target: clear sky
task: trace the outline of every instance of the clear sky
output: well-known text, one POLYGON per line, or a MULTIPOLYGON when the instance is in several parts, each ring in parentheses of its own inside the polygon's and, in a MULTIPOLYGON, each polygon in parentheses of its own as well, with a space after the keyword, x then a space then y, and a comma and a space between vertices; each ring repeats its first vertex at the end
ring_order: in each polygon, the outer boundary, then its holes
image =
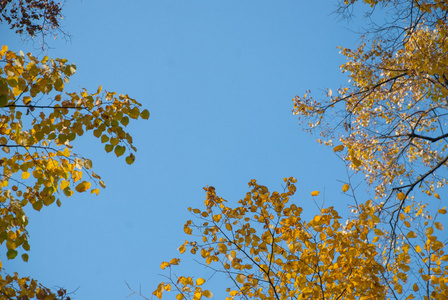
MULTIPOLYGON (((49 207, 39 212, 29 211, 30 258, 27 264, 18 259, 4 263, 5 270, 36 278, 48 287, 60 286, 75 292, 73 299, 124 299, 129 293, 125 281, 135 288, 140 284, 145 295, 149 296, 161 279, 160 262, 179 256, 176 249, 186 238, 183 232, 183 223, 192 217, 186 208, 202 206, 205 195, 202 186, 214 185, 219 195, 234 203, 248 192, 247 182, 254 179, 274 190, 281 189, 282 178, 292 176, 298 179, 298 192, 294 199, 311 218, 317 211, 309 192, 315 190, 322 191, 317 201, 337 206, 343 213, 350 201, 341 191, 342 181, 346 180, 345 166, 330 149, 316 144, 313 138, 300 130, 296 117, 292 115, 292 98, 310 89, 318 96, 328 87, 334 89, 346 83, 346 78, 340 74, 339 67, 345 60, 336 46, 354 47, 358 39, 356 23, 339 22, 334 14, 336 0, 305 1, 215 0, 107 0, 70 0, 64 5, 62 28, 73 36, 69 42, 59 39, 50 42, 49 56, 66 58, 77 65, 77 73, 66 87, 68 91, 78 91, 83 87, 94 92, 100 83, 105 90, 128 94, 151 112, 150 120, 134 122, 129 128, 138 150, 135 164, 130 166, 113 154, 106 154, 99 140, 87 136, 75 143, 78 152, 92 159, 95 172, 102 176, 108 187, 97 196, 78 194, 63 201, 61 208, 49 207)), ((20 42, 20 38, 2 24, 1 33, 2 40, 11 50, 38 53, 38 44, 20 42)))

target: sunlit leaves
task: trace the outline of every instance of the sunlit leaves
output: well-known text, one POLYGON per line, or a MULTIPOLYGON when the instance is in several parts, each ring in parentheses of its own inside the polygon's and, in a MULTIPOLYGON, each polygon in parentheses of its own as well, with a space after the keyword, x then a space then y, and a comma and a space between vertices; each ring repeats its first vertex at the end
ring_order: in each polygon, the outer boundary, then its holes
MULTIPOLYGON (((207 195, 205 202, 208 213, 205 217, 200 209, 189 209, 203 220, 203 224, 194 224, 191 220, 185 224, 184 229, 188 228, 188 233, 202 235, 201 241, 187 241, 178 249, 183 254, 188 246, 193 254, 198 253, 207 265, 221 264, 225 270, 235 270, 234 280, 241 286, 229 290, 229 296, 233 297, 240 293, 252 298, 263 299, 276 292, 287 296, 290 290, 295 295, 305 294, 311 296, 319 287, 317 282, 311 280, 315 271, 307 267, 318 262, 329 274, 323 274, 328 283, 328 295, 342 293, 344 288, 340 285, 330 285, 334 281, 347 282, 348 273, 354 274, 349 261, 359 261, 359 257, 367 252, 376 255, 375 246, 364 243, 365 234, 371 231, 374 223, 370 218, 371 206, 361 206, 365 222, 354 222, 343 228, 338 221, 340 217, 333 208, 323 209, 320 214, 316 215, 308 222, 301 220, 301 208, 289 202, 296 189, 291 179, 286 182, 285 191, 270 193, 266 187, 257 184, 254 180, 249 183, 251 190, 244 199, 240 200, 237 207, 232 208, 225 205, 225 200, 217 196, 213 187, 205 188, 207 195), (269 284, 261 284, 270 281, 276 282, 275 292, 269 284), (334 254, 339 253, 339 260, 334 254)), ((205 297, 209 295, 185 280, 172 280, 183 285, 178 287, 178 291, 191 295, 201 295, 205 297)), ((378 287, 375 293, 381 292, 380 280, 374 275, 383 270, 380 264, 370 261, 371 266, 358 274, 364 274, 372 266, 372 276, 377 279, 371 283, 378 287)), ((352 290, 357 290, 356 285, 349 284, 352 290)), ((202 285, 198 278, 196 285, 202 285)))
MULTIPOLYGON (((89 133, 90 138, 99 138, 106 146, 106 152, 114 152, 116 156, 126 155, 126 163, 131 164, 135 161, 133 140, 125 127, 131 119, 149 119, 149 112, 145 110, 140 111, 141 104, 127 95, 103 91, 101 85, 93 94, 84 89, 79 92, 68 92, 67 88, 71 77, 76 71, 76 65, 68 63, 66 59, 53 59, 47 56, 39 60, 31 54, 16 53, 3 46, 0 51, 0 119, 0 145, 3 155, 0 159, 1 172, 0 185, 0 244, 6 245, 8 259, 13 259, 20 253, 23 260, 28 262, 28 254, 19 251, 29 251, 27 225, 29 220, 25 214, 25 206, 30 205, 35 211, 41 211, 44 207, 54 204, 61 207, 63 199, 77 193, 88 192, 98 195, 101 188, 106 188, 105 182, 92 169, 92 161, 76 153, 72 143, 89 133)), ((13 282, 7 282, 0 274, 0 290, 13 282)), ((37 299, 46 299, 45 288, 40 288, 42 295, 37 299)))
POLYGON ((404 193, 401 192, 397 194, 397 198, 400 200, 404 200, 406 197, 404 193))
POLYGON ((344 145, 339 145, 333 148, 334 153, 335 152, 339 152, 344 150, 344 145))
POLYGON ((409 231, 406 237, 409 239, 412 238, 417 238, 417 234, 413 231, 409 231))
POLYGON ((312 97, 309 92, 294 98, 294 114, 298 115, 301 126, 308 131, 317 131, 320 143, 333 147, 334 152, 344 151, 342 157, 351 169, 364 172, 368 183, 374 185, 378 196, 384 197, 388 196, 391 188, 403 187, 404 194, 397 193, 399 201, 405 201, 403 196, 407 191, 419 188, 440 200, 439 194, 433 191, 446 184, 446 178, 442 174, 446 169, 448 158, 448 145, 445 130, 447 119, 448 76, 446 70, 448 62, 448 35, 446 15, 448 7, 443 1, 415 1, 415 6, 406 1, 364 1, 352 0, 341 6, 342 12, 353 11, 350 7, 356 2, 364 2, 374 7, 378 4, 384 5, 388 16, 397 16, 392 23, 376 24, 374 29, 368 30, 379 34, 366 34, 355 49, 341 48, 341 52, 348 60, 341 67, 342 72, 348 75, 349 82, 343 87, 329 94, 322 100, 312 97), (406 19, 409 25, 402 27, 400 23, 406 19), (414 171, 418 166, 423 172, 414 171), (393 32, 397 37, 389 36, 393 32))
MULTIPOLYGON (((390 293, 405 294, 409 300, 413 295, 408 293, 409 274, 416 271, 413 266, 423 263, 428 264, 428 257, 432 257, 429 268, 420 272, 425 277, 429 272, 433 288, 440 294, 448 292, 440 282, 448 275, 448 271, 439 271, 448 259, 443 253, 444 244, 438 240, 429 224, 423 230, 408 222, 405 239, 390 260, 383 253, 390 245, 390 232, 376 214, 381 206, 375 205, 371 200, 358 204, 353 215, 341 225, 339 213, 332 207, 324 208, 307 221, 302 216, 302 208, 296 205, 297 201, 291 201, 296 189, 292 178, 288 178, 282 192, 272 192, 254 180, 249 183, 250 192, 233 207, 227 205, 227 201, 216 195, 215 187, 206 187, 205 212, 198 208, 188 208, 197 217, 198 223, 188 220, 183 229, 194 239, 186 241, 179 247, 180 253, 191 253, 214 271, 222 272, 232 279, 224 286, 230 300, 242 295, 250 299, 284 299, 295 298, 355 299, 365 297, 375 299, 387 298, 390 293)), ((176 270, 170 270, 171 285, 177 287, 178 297, 194 298, 207 297, 208 293, 201 288, 206 285, 201 276, 194 281, 188 276, 171 276, 176 270)), ((423 212, 417 215, 423 206, 405 208, 402 214, 404 221, 422 217, 423 212)), ((160 286, 153 294, 161 296, 164 290, 160 286)), ((164 262, 161 266, 168 267, 172 264, 164 262)), ((438 222, 434 222, 434 227, 438 229, 438 222)))
POLYGON ((163 270, 167 267, 171 265, 167 262, 162 262, 162 264, 160 266, 161 269, 163 270))
POLYGON ((202 278, 198 278, 196 281, 196 285, 199 286, 205 283, 205 280, 202 278))

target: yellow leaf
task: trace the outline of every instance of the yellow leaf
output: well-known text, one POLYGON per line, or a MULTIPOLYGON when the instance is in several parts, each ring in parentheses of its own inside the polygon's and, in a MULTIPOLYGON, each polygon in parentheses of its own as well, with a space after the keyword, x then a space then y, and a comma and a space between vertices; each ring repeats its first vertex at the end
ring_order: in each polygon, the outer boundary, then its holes
POLYGON ((226 223, 225 227, 226 227, 227 230, 231 231, 232 229, 232 227, 230 223, 226 223))
POLYGON ((436 229, 441 230, 443 230, 444 227, 443 226, 440 222, 435 222, 434 225, 436 228, 436 229))
POLYGON ((23 97, 22 101, 25 105, 29 105, 31 102, 32 98, 28 96, 24 96, 26 97, 23 97))
POLYGON ((160 266, 160 267, 163 271, 165 268, 170 266, 171 265, 167 262, 162 262, 160 266))
POLYGON ((185 245, 181 245, 178 249, 178 250, 181 254, 185 252, 186 250, 185 245))
POLYGON ((344 150, 344 145, 339 145, 333 148, 334 153, 335 152, 339 152, 344 150))
POLYGON ((22 175, 22 179, 28 179, 30 177, 30 173, 26 172, 23 172, 22 175))
POLYGON ((63 190, 71 184, 67 181, 65 180, 62 180, 60 185, 60 189, 63 190))
POLYGON ((344 193, 348 191, 349 189, 349 184, 344 184, 342 188, 342 190, 344 193))
POLYGON ((199 286, 205 283, 205 279, 201 278, 198 278, 196 281, 196 285, 199 286))
POLYGON ((354 166, 357 168, 361 165, 361 161, 355 157, 351 157, 351 160, 354 166))
POLYGON ((68 148, 65 148, 62 153, 65 157, 69 157, 70 156, 70 152, 68 148))
POLYGON ((404 193, 401 192, 397 194, 397 197, 400 201, 405 199, 405 197, 406 197, 404 193))
POLYGON ((246 276, 242 274, 238 274, 236 277, 236 279, 240 284, 244 284, 246 276))
POLYGON ((84 192, 90 188, 91 184, 90 182, 84 181, 80 183, 75 187, 75 188, 77 192, 80 192, 78 193, 84 192))
POLYGON ((374 233, 379 236, 382 236, 384 233, 379 229, 374 229, 374 233))
POLYGON ((381 222, 380 218, 378 216, 374 215, 372 217, 372 221, 376 224, 381 222))
POLYGON ((415 232, 411 231, 409 233, 408 231, 407 238, 416 238, 417 236, 417 234, 415 232))
POLYGON ((434 197, 440 200, 440 197, 438 193, 434 193, 434 197))
POLYGON ((419 289, 418 285, 415 283, 414 282, 413 288, 414 292, 417 292, 419 289))
POLYGON ((418 245, 415 246, 415 251, 418 253, 422 252, 422 250, 420 246, 418 245))
POLYGON ((95 194, 98 195, 99 193, 99 189, 92 189, 91 192, 91 194, 95 194))
POLYGON ((180 261, 180 259, 178 258, 174 258, 170 260, 170 265, 178 265, 180 261))
POLYGON ((436 240, 431 246, 431 248, 433 251, 437 251, 441 249, 445 246, 442 242, 436 240))
POLYGON ((203 296, 207 298, 209 298, 213 297, 212 291, 211 293, 209 290, 204 290, 202 293, 203 296))
POLYGON ((6 45, 3 45, 0 51, 0 57, 1 59, 6 52, 7 52, 8 48, 6 45))
POLYGON ((318 196, 319 195, 319 191, 313 191, 312 193, 311 191, 311 196, 318 196))
POLYGON ((176 296, 176 300, 183 300, 184 299, 184 295, 183 294, 179 294, 176 296))

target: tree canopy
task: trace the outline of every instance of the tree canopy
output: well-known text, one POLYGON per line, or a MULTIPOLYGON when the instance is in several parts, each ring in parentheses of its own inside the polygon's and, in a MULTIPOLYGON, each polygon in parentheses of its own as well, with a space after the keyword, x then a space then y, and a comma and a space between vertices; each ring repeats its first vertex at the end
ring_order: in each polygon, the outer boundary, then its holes
MULTIPOLYGON (((51 59, 46 56, 40 60, 30 54, 16 53, 3 46, 0 52, 0 63, 4 64, 0 71, 0 104, 1 112, 0 145, 4 153, 0 160, 2 166, 0 204, 0 244, 6 244, 8 259, 14 259, 22 251, 21 258, 27 262, 30 248, 26 227, 29 222, 23 207, 30 205, 39 212, 43 207, 55 204, 60 207, 63 198, 72 196, 74 192, 82 193, 90 190, 92 194, 98 195, 100 188, 106 187, 100 176, 92 170, 92 161, 76 152, 71 142, 89 132, 103 143, 106 152, 114 152, 117 157, 127 154, 125 160, 129 164, 134 163, 136 150, 131 136, 125 128, 131 120, 150 118, 148 110, 140 108, 141 104, 127 95, 110 92, 102 92, 101 85, 96 92, 91 94, 84 89, 80 93, 66 91, 69 78, 76 72, 76 66, 65 59, 51 59)), ((50 293, 48 289, 37 285, 34 280, 27 278, 20 278, 16 275, 0 277, 0 293, 8 299, 21 299, 25 297, 43 299, 50 293)), ((59 297, 65 296, 65 292, 61 292, 59 297)))
MULTIPOLYGON (((342 72, 348 74, 350 84, 333 92, 329 90, 325 99, 317 100, 309 93, 294 98, 294 114, 299 117, 300 125, 306 127, 311 131, 318 131, 320 136, 318 141, 334 147, 335 152, 343 151, 342 157, 353 170, 362 171, 366 176, 368 183, 374 186, 378 196, 390 198, 392 194, 404 193, 399 198, 405 198, 416 188, 420 188, 426 193, 436 195, 436 189, 446 185, 446 179, 442 174, 446 170, 447 154, 447 144, 446 121, 448 89, 448 55, 447 24, 448 4, 442 1, 401 1, 363 1, 372 6, 372 11, 381 4, 392 16, 392 21, 381 26, 377 25, 367 32, 356 50, 341 48, 342 54, 347 57, 347 62, 341 66, 342 72)), ((358 1, 345 1, 340 10, 346 11, 358 1)))
MULTIPOLYGON (((40 212, 43 207, 55 204, 61 206, 63 199, 71 196, 76 192, 81 193, 89 191, 93 194, 99 195, 99 188, 107 187, 100 176, 93 171, 93 164, 91 160, 78 153, 71 143, 79 137, 90 132, 103 143, 106 152, 114 152, 117 157, 127 154, 125 160, 128 165, 134 163, 136 149, 131 135, 127 132, 126 127, 132 120, 149 118, 149 111, 141 108, 141 104, 127 95, 104 91, 100 85, 95 93, 89 93, 84 88, 79 92, 68 92, 67 86, 77 67, 65 59, 44 57, 40 59, 28 53, 9 51, 7 45, 2 45, 0 52, 0 145, 4 154, 0 159, 1 170, 0 185, 0 244, 6 245, 6 259, 15 259, 21 251, 21 259, 28 262, 30 248, 27 227, 29 220, 24 210, 27 205, 40 212)), ((1 21, 7 21, 18 34, 24 33, 33 37, 39 32, 45 33, 59 27, 58 18, 60 14, 61 5, 52 1, 4 1, 0 2, 1 21)), ((0 299, 70 299, 66 290, 62 288, 55 292, 29 277, 20 277, 18 273, 4 275, 0 273, 0 299)))
MULTIPOLYGON (((379 207, 370 200, 358 206, 349 219, 340 223, 342 218, 334 207, 322 207, 320 212, 308 221, 302 217, 303 210, 294 198, 296 178, 284 178, 284 190, 271 192, 253 179, 249 184, 250 191, 233 207, 228 206, 226 200, 216 195, 215 187, 205 187, 206 197, 203 209, 188 209, 195 215, 198 222, 190 220, 185 223, 184 230, 192 239, 184 242, 178 249, 181 254, 187 251, 199 257, 200 263, 215 272, 224 274, 228 278, 227 285, 220 290, 228 295, 227 299, 445 299, 448 295, 448 257, 443 250, 444 245, 434 233, 434 229, 443 231, 443 225, 436 220, 438 215, 445 214, 446 208, 440 209, 429 222, 422 216, 423 206, 403 213, 406 226, 400 246, 393 251, 392 257, 388 256, 389 239, 377 214, 379 207)), ((152 294, 161 300, 165 292, 176 291, 176 299, 191 299, 212 298, 212 292, 205 288, 206 279, 188 274, 179 274, 176 269, 181 261, 179 257, 163 262, 160 267, 168 270, 167 281, 161 282, 152 294)))
MULTIPOLYGON (((342 193, 352 192, 353 201, 350 214, 343 214, 343 208, 322 205, 308 218, 296 194, 297 178, 284 178, 282 190, 272 191, 254 179, 249 182, 249 191, 238 201, 228 201, 219 196, 213 186, 204 187, 206 195, 203 208, 188 208, 195 217, 182 227, 188 239, 180 242, 178 250, 182 256, 192 255, 208 270, 224 278, 217 289, 206 276, 181 269, 184 259, 170 257, 160 264, 166 279, 155 287, 152 298, 200 299, 225 295, 227 299, 448 299, 448 256, 443 238, 445 207, 437 190, 445 186, 448 161, 446 123, 448 92, 448 49, 447 32, 448 4, 438 0, 339 0, 339 15, 350 18, 356 5, 367 5, 367 18, 373 20, 356 49, 339 48, 348 61, 340 67, 350 82, 335 90, 328 89, 323 97, 317 97, 309 91, 293 99, 293 114, 298 117, 300 128, 318 135, 318 142, 331 147, 355 174, 363 174, 374 192, 372 200, 361 194, 347 181, 342 184, 342 193), (423 199, 429 199, 438 205, 430 210, 423 199), (382 25, 374 21, 376 15, 385 13, 382 25), (432 198, 421 198, 421 191, 432 198)), ((149 118, 149 112, 128 95, 103 90, 101 86, 92 93, 84 89, 78 92, 69 92, 67 87, 77 68, 65 59, 45 57, 37 58, 30 53, 14 52, 3 46, 0 51, 0 144, 2 148, 0 188, 0 244, 5 245, 7 259, 29 260, 27 207, 39 211, 50 205, 62 205, 64 200, 76 193, 98 194, 105 184, 93 169, 93 162, 76 151, 73 141, 91 133, 103 143, 105 151, 124 158, 127 164, 134 164, 136 148, 126 126, 133 120, 149 118)), ((32 36, 59 28, 61 5, 52 1, 0 1, 0 21, 7 22, 17 33, 32 36)), ((32 278, 0 272, 0 299, 71 299, 65 288, 53 291, 32 278)), ((321 194, 316 190, 307 197, 314 199, 321 194)), ((147 299, 144 295, 131 289, 132 293, 147 299)))

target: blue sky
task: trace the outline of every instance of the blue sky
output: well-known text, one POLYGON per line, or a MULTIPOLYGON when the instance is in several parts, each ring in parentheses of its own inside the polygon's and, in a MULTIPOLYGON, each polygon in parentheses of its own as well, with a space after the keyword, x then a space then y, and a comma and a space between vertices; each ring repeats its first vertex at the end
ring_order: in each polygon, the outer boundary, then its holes
MULTIPOLYGON (((337 1, 260 1, 172 0, 86 1, 72 0, 65 3, 63 29, 73 35, 69 42, 59 39, 50 42, 49 57, 65 57, 77 65, 77 72, 67 87, 68 91, 77 91, 84 87, 93 92, 101 84, 105 90, 128 94, 151 112, 150 120, 134 122, 129 128, 138 149, 134 165, 130 166, 112 154, 105 154, 101 142, 89 136, 74 143, 79 153, 92 159, 95 172, 101 175, 108 186, 99 196, 77 195, 63 201, 61 208, 49 207, 39 212, 29 211, 30 259, 28 263, 16 260, 3 263, 7 271, 34 277, 49 287, 60 286, 75 292, 73 299, 124 299, 129 293, 125 281, 135 288, 141 283, 143 293, 148 297, 162 278, 158 276, 160 262, 179 256, 176 249, 186 238, 183 232, 183 223, 192 217, 186 208, 202 206, 205 195, 202 186, 214 185, 219 195, 234 203, 247 193, 247 182, 254 178, 274 191, 281 188, 282 178, 292 176, 298 179, 298 192, 294 199, 312 217, 317 211, 309 192, 321 190, 318 200, 345 210, 350 201, 340 190, 347 176, 344 165, 330 149, 316 144, 313 138, 300 130, 296 117, 291 114, 292 98, 310 89, 317 96, 327 88, 335 89, 347 81, 338 70, 344 60, 336 46, 354 47, 358 39, 356 23, 339 22, 333 13, 337 1)), ((38 53, 37 44, 23 43, 3 24, 0 28, 3 41, 11 50, 38 53)))

